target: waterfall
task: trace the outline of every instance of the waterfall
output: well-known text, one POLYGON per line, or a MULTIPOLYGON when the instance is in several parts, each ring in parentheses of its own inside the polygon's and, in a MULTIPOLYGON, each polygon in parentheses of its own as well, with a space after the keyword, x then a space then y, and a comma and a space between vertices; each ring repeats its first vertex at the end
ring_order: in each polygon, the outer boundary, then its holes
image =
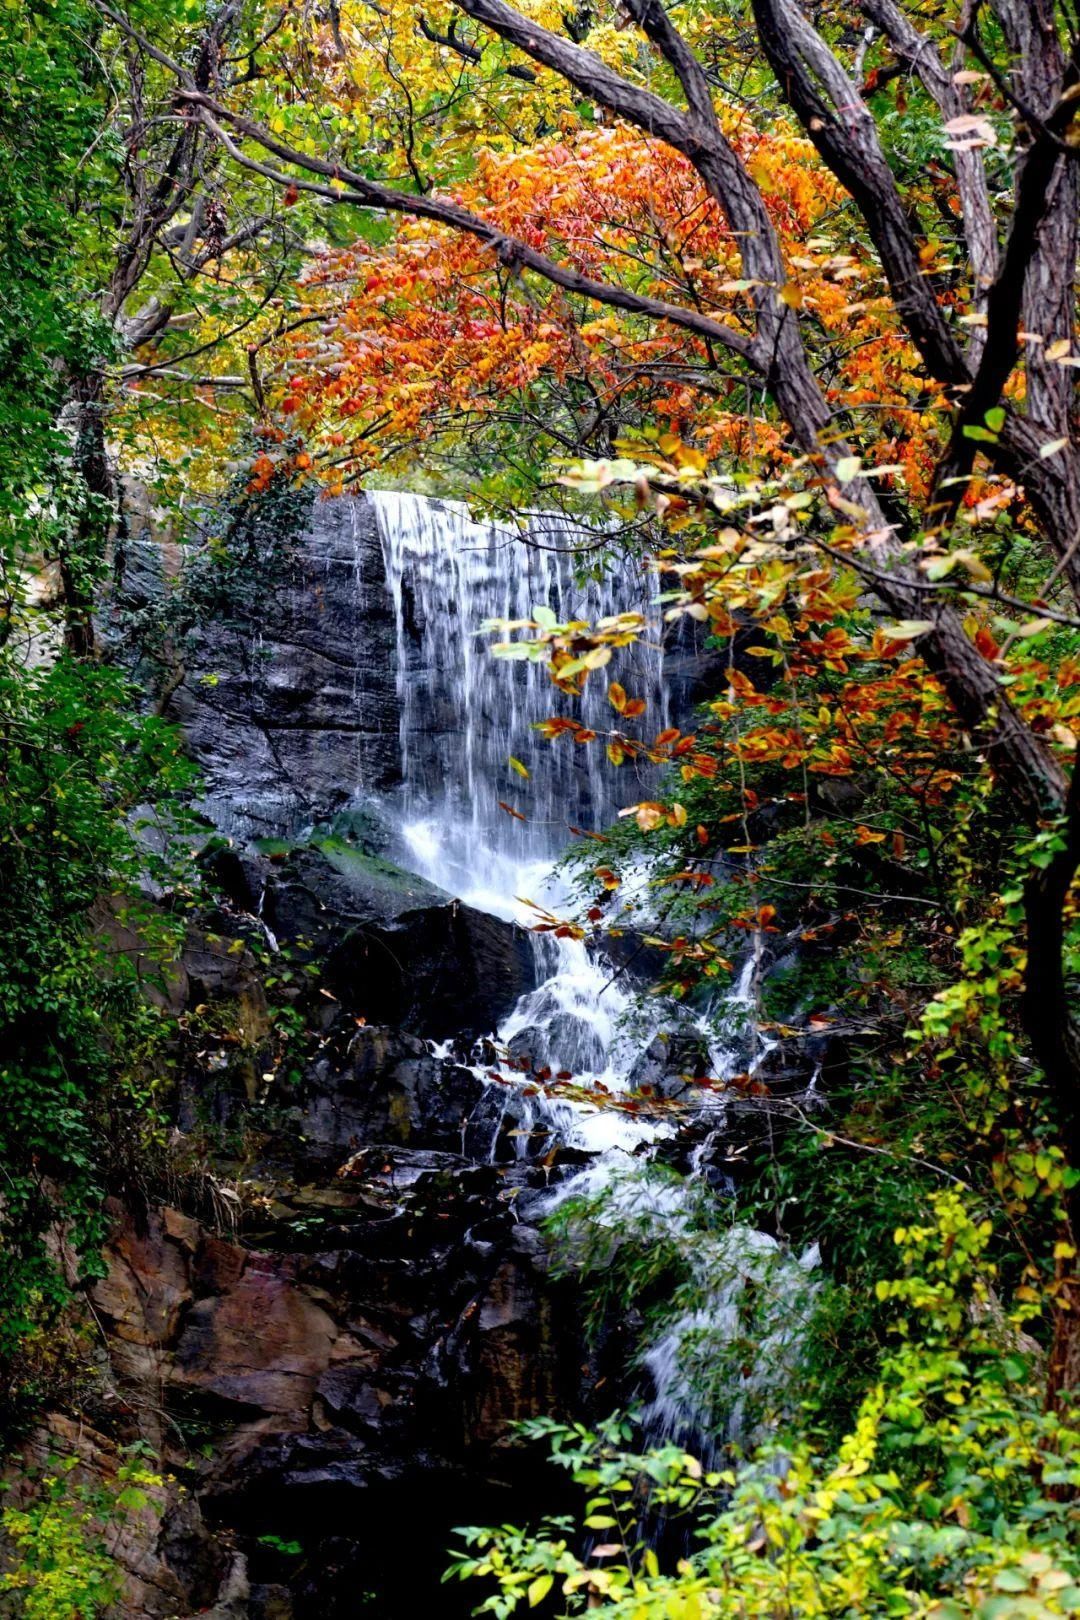
MULTIPOLYGON (((601 536, 557 513, 533 517, 524 532, 504 524, 474 521, 463 504, 396 492, 372 493, 395 610, 404 828, 414 856, 434 880, 465 894, 498 891, 508 877, 548 867, 571 839, 570 827, 602 829, 624 804, 642 798, 642 786, 632 765, 612 768, 601 745, 577 747, 568 739, 548 744, 532 729, 536 722, 561 712, 603 732, 615 721, 602 676, 592 679, 580 701, 558 692, 542 663, 495 659, 481 627, 490 619, 529 620, 536 607, 549 608, 560 622, 646 609, 651 585, 643 563, 625 560, 588 578, 601 536), (532 774, 525 780, 508 762, 516 757, 532 774), (521 822, 500 806, 500 800, 526 818, 521 822)), ((657 637, 624 651, 618 665, 621 684, 647 703, 639 734, 655 735, 667 722, 657 637)))
MULTIPOLYGON (((613 768, 601 744, 546 743, 533 727, 559 711, 598 731, 609 730, 615 717, 602 676, 588 683, 580 700, 559 693, 542 663, 495 659, 481 626, 492 619, 529 620, 537 607, 549 608, 560 622, 648 609, 651 582, 643 564, 626 560, 593 576, 583 572, 602 536, 557 513, 533 517, 524 533, 504 524, 474 521, 464 505, 396 492, 373 493, 395 612, 402 788, 401 825, 406 864, 469 903, 528 925, 536 919, 527 901, 557 911, 567 897, 552 867, 578 827, 598 831, 614 819, 620 807, 652 790, 631 765, 613 768), (531 773, 525 779, 508 763, 513 757, 531 773)), ((631 1009, 611 962, 597 958, 581 941, 533 935, 538 984, 496 1034, 500 1050, 529 1055, 535 1067, 571 1074, 580 1086, 624 1090, 632 1058, 622 1027, 631 1009)), ((552 1135, 579 1147, 634 1146, 647 1134, 643 1127, 616 1115, 538 1098, 518 1109, 521 1150, 552 1135)), ((655 631, 620 656, 617 675, 627 690, 647 703, 639 734, 652 736, 667 723, 659 634, 655 631)), ((521 1071, 501 1063, 502 1080, 521 1085, 521 1071)))
MULTIPOLYGON (((473 520, 463 505, 403 493, 373 493, 394 612, 402 785, 399 812, 402 863, 470 904, 528 925, 531 901, 557 912, 568 899, 553 868, 576 829, 602 830, 625 804, 656 795, 655 777, 611 765, 601 744, 543 743, 533 725, 561 711, 602 733, 613 725, 604 677, 589 682, 580 701, 561 695, 541 663, 497 660, 481 627, 490 619, 530 620, 536 607, 550 608, 559 623, 647 609, 651 585, 643 565, 625 560, 590 574, 587 564, 604 536, 555 513, 534 518, 524 530, 473 520), (512 756, 529 772, 526 779, 509 764, 512 756)), ((756 944, 714 1028, 654 999, 643 1017, 610 960, 582 941, 533 934, 538 983, 515 1007, 474 1067, 488 1088, 462 1133, 463 1153, 492 1157, 509 1125, 519 1158, 540 1159, 555 1142, 594 1153, 590 1167, 552 1189, 551 1206, 576 1193, 601 1194, 616 1231, 632 1208, 668 1231, 689 1232, 704 1188, 693 1176, 682 1189, 667 1182, 659 1198, 635 1177, 642 1150, 675 1130, 672 1121, 590 1102, 624 1095, 634 1087, 633 1070, 660 1027, 694 1029, 708 1045, 711 1074, 725 1078, 768 1051, 756 1035, 751 1052, 740 1048, 759 970, 756 944), (573 1081, 572 1096, 559 1096, 559 1078, 573 1081)), ((782 1256, 773 1238, 736 1226, 700 1245, 697 1302, 675 1312, 640 1358, 653 1387, 644 1420, 653 1437, 697 1436, 707 1450, 708 1403, 695 1393, 695 1368, 710 1343, 731 1339, 739 1324, 743 1291, 776 1263, 784 1280, 777 1294, 804 1297, 793 1285, 814 1267, 782 1256)), ((649 738, 667 724, 659 630, 655 628, 611 666, 612 677, 647 704, 639 735, 649 738)), ((795 1336, 789 1319, 778 1319, 767 1346, 774 1373, 786 1375, 795 1336)), ((704 1093, 699 1106, 713 1110, 714 1135, 724 1129, 724 1103, 704 1093)), ((739 1431, 737 1401, 727 1432, 739 1431)))

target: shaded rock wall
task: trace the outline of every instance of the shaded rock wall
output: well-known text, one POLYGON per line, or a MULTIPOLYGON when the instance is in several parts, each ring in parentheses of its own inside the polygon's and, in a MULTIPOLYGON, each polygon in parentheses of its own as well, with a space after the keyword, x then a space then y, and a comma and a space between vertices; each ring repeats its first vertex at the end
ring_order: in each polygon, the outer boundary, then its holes
POLYGON ((289 947, 294 960, 317 963, 326 989, 359 1016, 374 1022, 396 1025, 439 1040, 458 1035, 467 1041, 493 1030, 535 981, 536 959, 527 930, 469 906, 382 857, 339 837, 326 837, 291 848, 273 857, 227 850, 212 856, 214 874, 235 904, 258 917, 278 945, 289 947))
MULTIPOLYGON (((359 1021, 354 999, 328 1000, 314 984, 303 993, 307 1056, 298 1079, 265 1086, 275 995, 242 939, 193 927, 166 989, 180 1020, 174 1202, 116 1199, 105 1276, 90 1293, 98 1383, 79 1411, 48 1416, 27 1449, 41 1458, 55 1446, 78 1455, 92 1478, 114 1475, 121 1445, 140 1439, 169 1481, 124 1528, 114 1550, 128 1577, 118 1616, 183 1617, 209 1611, 218 1620, 333 1620, 362 1613, 365 1592, 383 1620, 403 1620, 430 1608, 447 1617, 468 1614, 474 1593, 441 1596, 439 1582, 455 1524, 522 1517, 558 1503, 563 1485, 513 1433, 518 1420, 542 1414, 586 1415, 601 1370, 583 1340, 574 1284, 553 1278, 548 1246, 538 1227, 556 1166, 518 1162, 513 1112, 489 1118, 490 1089, 473 1073, 405 1031, 359 1021), (204 1178, 198 1197, 180 1166, 204 1178)), ((328 910, 317 945, 333 951, 341 920, 328 910)), ((128 923, 122 946, 139 948, 128 923)))
POLYGON ((206 809, 223 830, 244 837, 291 831, 348 803, 356 791, 385 792, 400 780, 394 615, 373 508, 363 499, 314 502, 305 532, 290 541, 285 562, 267 576, 255 610, 229 623, 205 623, 195 636, 184 679, 172 697, 167 713, 181 724, 207 783, 206 809))
MULTIPOLYGON (((446 1149, 354 1143, 362 1126, 353 1115, 353 1152, 327 1151, 339 1124, 289 1155, 285 1138, 267 1144, 268 1160, 253 1173, 260 1191, 236 1236, 222 1236, 172 1208, 117 1212, 107 1277, 93 1289, 94 1312, 110 1346, 110 1378, 122 1404, 119 1430, 149 1439, 177 1482, 127 1552, 133 1580, 124 1614, 186 1614, 233 1581, 240 1555, 248 1588, 236 1613, 258 1617, 354 1615, 358 1579, 375 1592, 386 1579, 380 1614, 411 1613, 431 1595, 452 1525, 494 1510, 498 1516, 527 1511, 537 1482, 535 1461, 518 1456, 511 1426, 526 1416, 584 1411, 593 1368, 580 1340, 573 1290, 552 1282, 546 1245, 526 1216, 547 1180, 536 1168, 478 1165, 446 1149), (417 1522, 416 1501, 423 1499, 437 1522, 417 1522)), ((380 1135, 422 1136, 421 1087, 403 1088, 401 1064, 423 1060, 381 1031, 368 1033, 369 1118, 380 1135)))

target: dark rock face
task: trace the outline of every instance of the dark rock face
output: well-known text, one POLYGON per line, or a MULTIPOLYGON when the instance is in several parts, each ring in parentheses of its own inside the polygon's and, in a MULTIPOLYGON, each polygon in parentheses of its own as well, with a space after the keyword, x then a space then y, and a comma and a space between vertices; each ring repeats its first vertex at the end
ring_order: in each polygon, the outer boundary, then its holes
POLYGON ((360 1028, 350 1042, 344 1062, 336 1065, 330 1057, 319 1058, 308 1073, 302 1128, 306 1140, 333 1148, 349 1148, 368 1141, 409 1147, 420 1141, 429 1147, 461 1152, 467 1144, 470 1124, 487 1088, 472 1071, 432 1056, 424 1042, 402 1032, 367 1026, 360 1028))
MULTIPOLYGON (((86 1475, 114 1476, 122 1443, 144 1441, 166 1481, 127 1529, 117 1555, 127 1578, 120 1615, 165 1620, 207 1612, 219 1620, 347 1620, 371 1604, 384 1620, 410 1620, 419 1611, 464 1620, 476 1600, 471 1588, 446 1594, 439 1584, 456 1525, 534 1516, 562 1505, 566 1481, 516 1438, 514 1425, 539 1413, 578 1417, 610 1401, 623 1355, 586 1346, 574 1282, 553 1277, 549 1244, 539 1224, 562 1163, 518 1158, 520 1101, 402 1028, 362 1022, 347 1004, 307 992, 308 1061, 275 1091, 264 1084, 273 1038, 272 1002, 253 953, 221 932, 225 909, 208 935, 193 927, 168 988, 174 1009, 196 1021, 177 1112, 176 1163, 195 1162, 210 1185, 185 1206, 116 1202, 105 1277, 92 1288, 95 1342, 103 1334, 102 1387, 76 1423, 53 1413, 32 1444, 42 1456, 56 1443, 81 1457, 86 1475), (223 1039, 232 1058, 222 1069, 212 1048, 223 1039)), ((272 869, 293 899, 292 924, 317 936, 311 948, 332 956, 341 941, 346 903, 401 944, 414 920, 450 917, 451 902, 395 870, 377 872, 367 892, 311 846, 272 869)), ((442 947, 464 987, 476 954, 466 934, 442 947)), ((244 871, 260 885, 267 881, 261 857, 244 857, 244 871)), ((499 953, 514 931, 496 923, 499 953)))
POLYGON ((358 790, 385 791, 400 780, 395 664, 396 630, 374 511, 365 500, 316 501, 306 533, 294 540, 287 565, 266 582, 266 594, 256 615, 237 624, 209 623, 199 631, 184 682, 173 695, 168 713, 181 723, 207 784, 206 810, 223 831, 243 837, 289 832, 346 804, 358 790))
POLYGON ((696 707, 720 695, 726 688, 730 669, 734 668, 749 677, 758 690, 771 685, 774 678, 767 662, 753 655, 752 648, 763 646, 762 633, 752 626, 737 631, 733 642, 710 646, 711 631, 708 624, 701 624, 685 614, 664 627, 664 674, 672 721, 689 733, 700 721, 696 707))
POLYGON ((694 1082, 708 1075, 709 1057, 701 1036, 689 1033, 673 1034, 663 1032, 656 1035, 630 1071, 630 1089, 648 1091, 657 1096, 684 1100, 693 1094, 694 1082))
POLYGON ((297 850, 279 864, 265 863, 259 913, 280 942, 297 946, 320 962, 326 987, 357 1015, 442 1040, 454 1034, 469 1038, 491 1031, 535 981, 535 956, 526 930, 467 906, 392 863, 334 838, 297 850))
POLYGON ((214 852, 209 860, 213 878, 239 910, 259 918, 278 944, 289 947, 293 958, 318 963, 324 986, 357 1017, 442 1040, 455 1035, 467 1046, 479 1035, 490 1033, 536 980, 536 956, 527 930, 461 903, 449 894, 364 847, 335 835, 314 837, 272 856, 229 848, 214 852))
POLYGON ((581 1342, 574 1290, 551 1280, 547 1245, 526 1214, 547 1186, 543 1170, 480 1165, 424 1141, 444 1136, 437 1117, 429 1134, 416 1090, 409 1098, 410 1120, 401 1108, 403 1066, 424 1069, 417 1043, 370 1030, 356 1059, 372 1091, 388 1090, 366 1116, 373 1130, 412 1136, 414 1148, 373 1141, 348 1157, 328 1155, 323 1173, 297 1181, 289 1164, 288 1135, 267 1144, 262 1203, 235 1237, 222 1237, 174 1210, 152 1210, 141 1224, 121 1212, 94 1304, 132 1411, 150 1413, 151 1438, 186 1492, 168 1491, 155 1503, 130 1560, 141 1577, 139 1614, 176 1615, 211 1595, 221 1613, 302 1620, 356 1614, 357 1586, 400 1593, 400 1600, 380 1596, 380 1614, 406 1617, 431 1598, 454 1523, 525 1510, 534 1493, 551 1485, 515 1444, 511 1426, 524 1417, 583 1411, 595 1371, 581 1342), (433 1522, 417 1518, 421 1501, 433 1522))

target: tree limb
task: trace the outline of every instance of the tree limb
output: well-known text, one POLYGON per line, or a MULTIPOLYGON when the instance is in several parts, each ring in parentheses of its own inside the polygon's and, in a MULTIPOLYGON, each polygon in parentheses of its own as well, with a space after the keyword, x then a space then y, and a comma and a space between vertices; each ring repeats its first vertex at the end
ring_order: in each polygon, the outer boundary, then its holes
POLYGON ((237 163, 283 186, 291 185, 336 203, 346 203, 430 220, 477 238, 493 249, 499 261, 513 270, 530 269, 565 290, 632 313, 663 320, 713 340, 753 364, 753 341, 736 329, 699 312, 585 276, 553 260, 473 212, 448 199, 399 191, 352 171, 286 145, 261 126, 234 112, 200 91, 180 89, 178 99, 198 110, 203 123, 237 163), (224 124, 257 143, 281 161, 336 183, 328 184, 299 180, 243 152, 224 128, 224 124))
MULTIPOLYGON (((943 65, 932 40, 915 29, 895 0, 861 0, 862 10, 881 31, 903 66, 917 76, 947 122, 968 112, 967 102, 950 71, 943 65)), ((980 147, 960 145, 953 154, 966 243, 974 281, 974 307, 979 311, 985 303, 985 294, 998 272, 998 239, 980 147)), ((973 346, 981 348, 981 328, 973 329, 973 346)))
POLYGON ((1040 230, 1048 211, 1055 174, 1068 161, 1062 154, 1060 142, 1069 129, 1077 109, 1077 100, 1069 93, 1078 81, 1074 70, 1068 74, 1062 93, 1032 147, 1023 166, 1012 222, 999 271, 989 291, 986 306, 986 340, 975 376, 958 413, 951 439, 936 476, 932 509, 946 522, 956 510, 963 493, 963 482, 972 471, 979 441, 971 437, 969 429, 981 430, 988 410, 997 405, 1020 356, 1020 324, 1028 273, 1038 253, 1040 230))
POLYGON ((851 79, 793 0, 752 0, 760 40, 782 90, 826 163, 854 198, 864 218, 884 269, 897 310, 932 377, 946 386, 961 386, 969 380, 970 372, 962 350, 948 324, 926 276, 906 210, 879 141, 875 123, 851 79))

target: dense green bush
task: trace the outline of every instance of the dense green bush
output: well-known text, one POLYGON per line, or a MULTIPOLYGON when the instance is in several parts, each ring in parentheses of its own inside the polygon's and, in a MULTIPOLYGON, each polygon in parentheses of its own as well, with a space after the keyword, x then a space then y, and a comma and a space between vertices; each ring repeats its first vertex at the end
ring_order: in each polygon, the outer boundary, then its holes
POLYGON ((126 685, 114 672, 65 657, 47 667, 28 669, 0 661, 0 1074, 4 1103, 0 1116, 0 1159, 5 1187, 0 1213, 0 1349, 10 1353, 40 1308, 56 1304, 65 1293, 57 1245, 64 1235, 89 1267, 102 1231, 102 1204, 111 1170, 139 1155, 141 1134, 153 1125, 154 1068, 149 1051, 161 1018, 142 992, 172 952, 177 921, 140 904, 138 886, 149 879, 169 881, 175 830, 164 808, 155 813, 152 840, 139 837, 140 808, 152 793, 159 802, 188 779, 173 730, 155 719, 136 719, 126 685), (140 938, 137 952, 126 945, 131 930, 140 938))
POLYGON ((597 1611, 621 1620, 807 1620, 813 1617, 904 1616, 943 1620, 1043 1620, 1080 1611, 1080 1428, 1041 1400, 1041 1368, 1024 1331, 1032 1308, 1001 1312, 994 1291, 995 1269, 987 1254, 992 1225, 952 1190, 934 1197, 927 1222, 895 1233, 899 1273, 877 1290, 893 1307, 893 1343, 837 1448, 818 1454, 796 1432, 778 1438, 769 1449, 710 1471, 677 1446, 633 1454, 631 1425, 614 1420, 598 1432, 546 1421, 530 1427, 587 1493, 581 1520, 555 1519, 534 1531, 509 1526, 461 1531, 464 1543, 447 1575, 495 1584, 479 1611, 501 1617, 551 1601, 545 1612, 567 1615, 597 1611))

